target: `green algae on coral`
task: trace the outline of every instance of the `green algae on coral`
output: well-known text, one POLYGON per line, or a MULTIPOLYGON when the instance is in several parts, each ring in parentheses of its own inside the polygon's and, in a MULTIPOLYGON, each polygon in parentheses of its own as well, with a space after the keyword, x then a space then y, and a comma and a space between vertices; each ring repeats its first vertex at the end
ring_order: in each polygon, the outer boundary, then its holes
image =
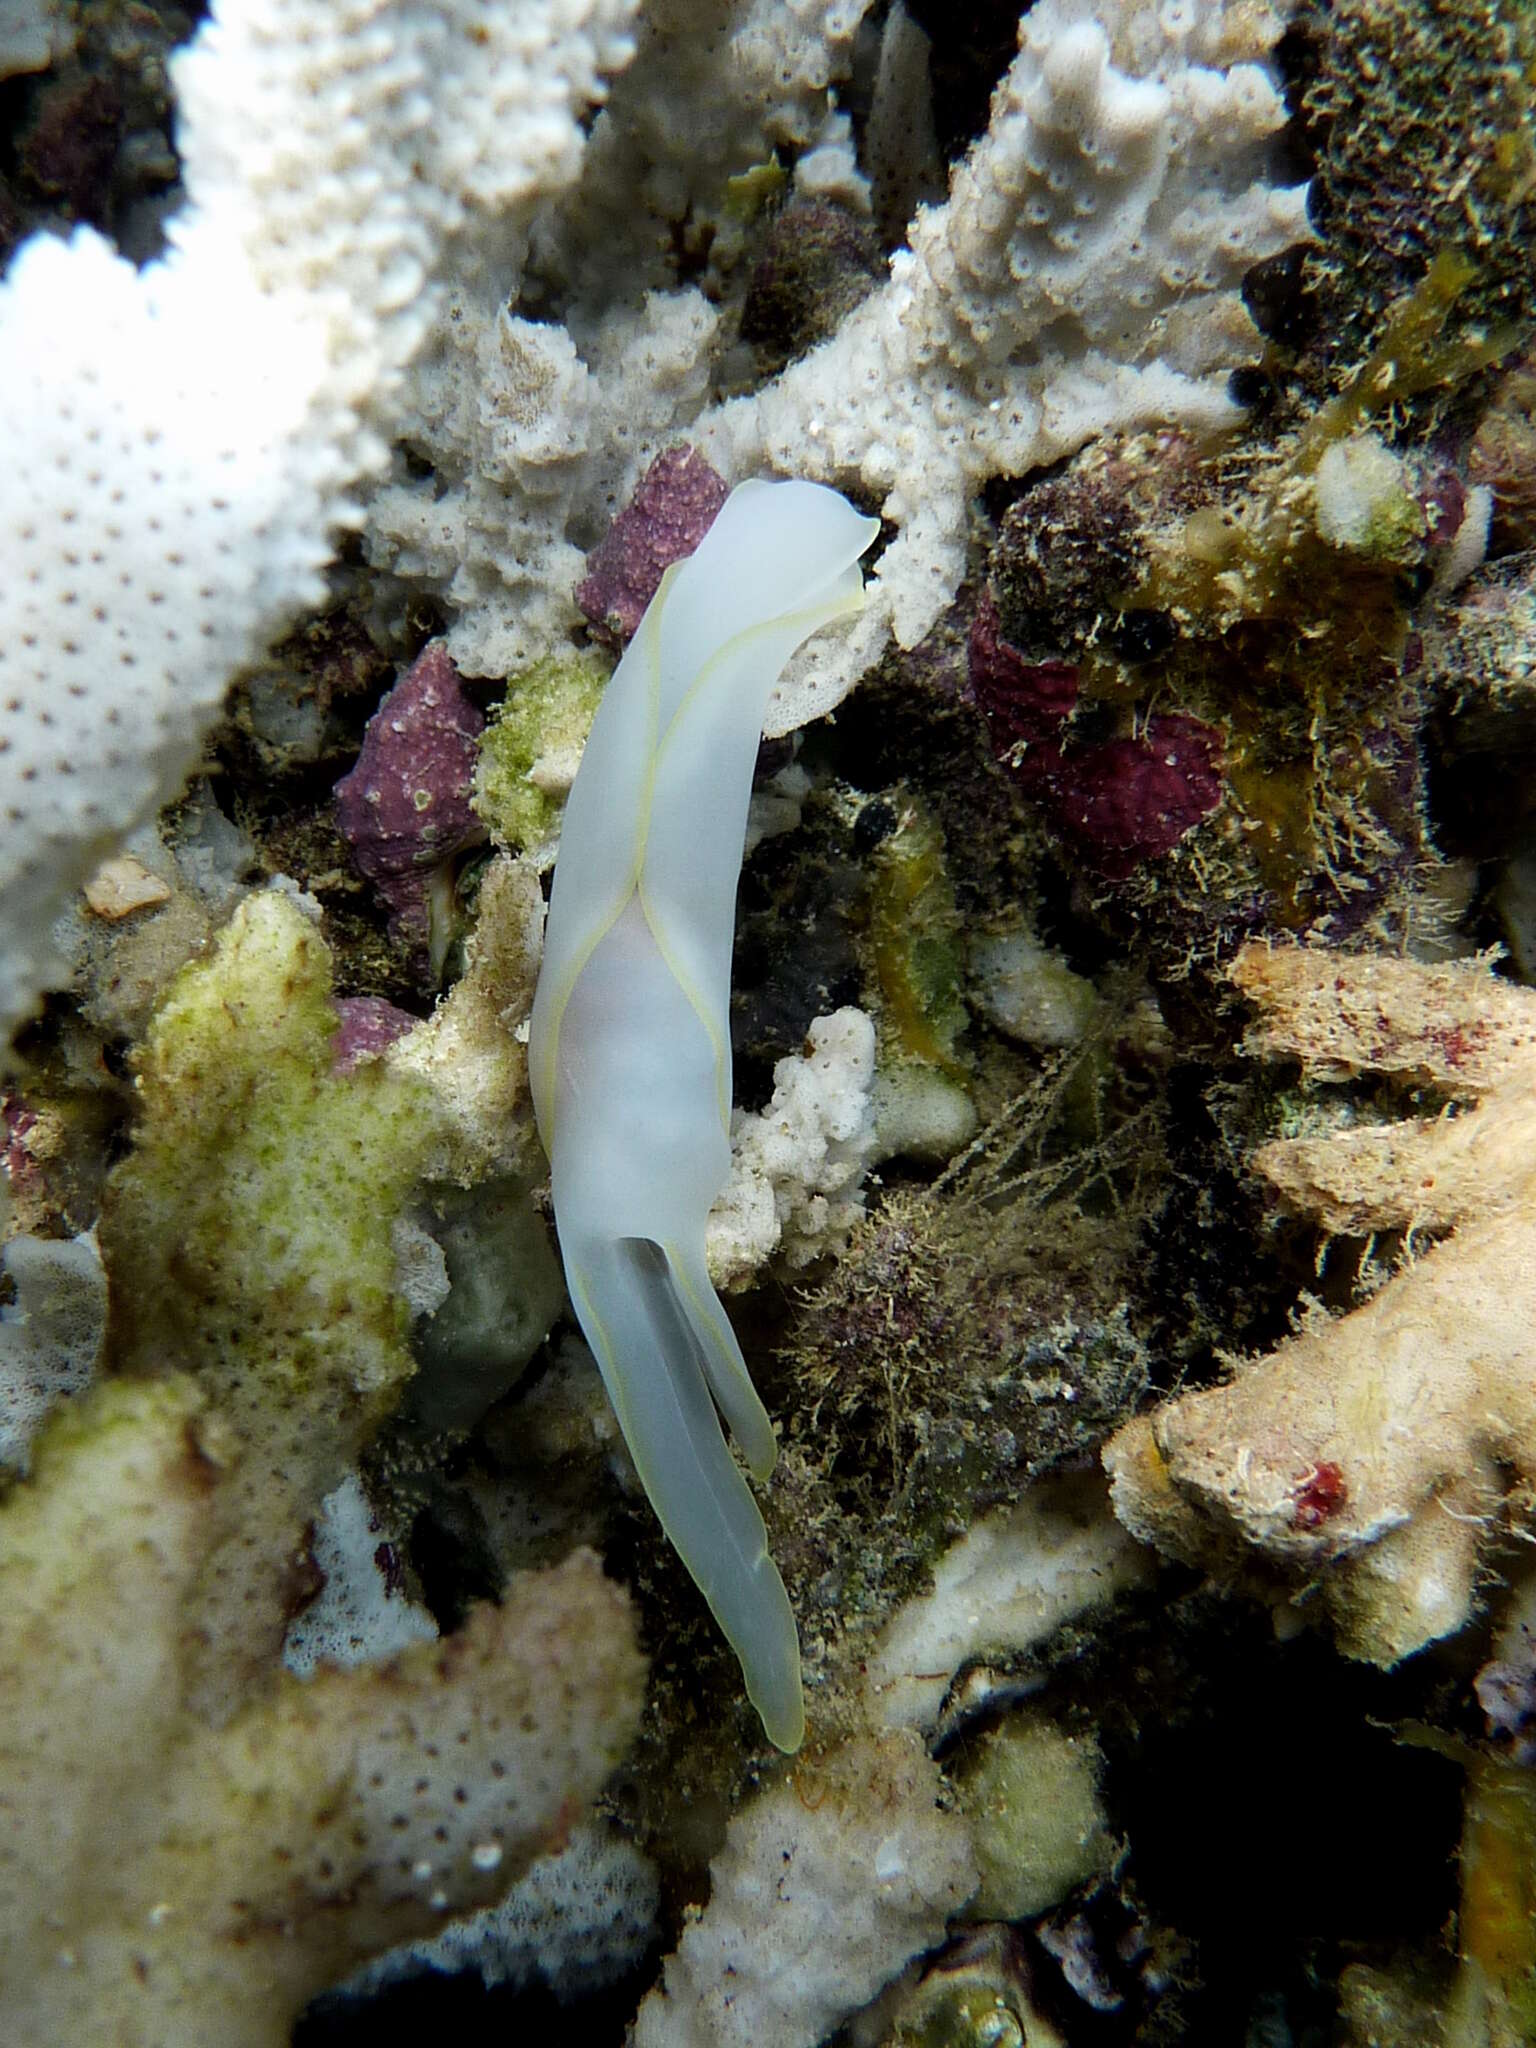
POLYGON ((505 701, 494 710, 480 739, 473 805, 499 842, 509 850, 528 852, 548 864, 564 800, 611 669, 611 662, 596 649, 549 655, 510 679, 505 701))
POLYGON ((1444 2035, 1445 2048, 1522 2048, 1536 2037, 1536 1785, 1529 1765, 1482 1757, 1470 1764, 1461 1857, 1460 1968, 1448 2002, 1444 2035))
POLYGON ((244 1505, 234 1549, 209 1558, 202 1647, 214 1696, 225 1687, 224 1663, 243 1670, 271 1653, 284 1627, 284 1579, 306 1523, 412 1375, 405 1306, 397 1294, 392 1227, 414 1185, 431 1124, 425 1086, 378 1061, 334 1073, 330 957, 321 935, 294 901, 272 890, 245 899, 207 959, 182 971, 156 1014, 137 1059, 140 1112, 133 1149, 108 1182, 100 1235, 111 1291, 110 1347, 115 1364, 139 1375, 189 1370, 239 1438, 244 1505))
POLYGON ((962 992, 961 919, 946 864, 943 837, 936 822, 918 799, 904 796, 895 829, 880 843, 871 859, 870 949, 881 998, 880 1025, 894 1060, 917 1060, 963 1079, 967 1069, 956 1048, 968 1018, 962 992))
POLYGON ((1009 1920, 1032 1918, 1056 1904, 1075 1887, 1110 1871, 1116 1852, 1097 1796, 1102 1760, 1091 1738, 1068 1735, 1043 1715, 1014 1714, 983 1738, 975 1754, 966 1759, 961 1776, 963 1806, 970 1820, 981 1883, 969 1909, 973 1918, 1009 1920))
POLYGON ((900 790, 895 828, 879 843, 870 860, 867 948, 878 992, 879 1071, 874 1095, 882 1156, 903 1154, 943 1164, 974 1134, 977 1118, 969 1092, 970 1068, 958 1045, 969 1019, 963 996, 962 921, 947 863, 942 829, 920 799, 900 790))
MULTIPOLYGON (((1389 645, 1400 646, 1405 610, 1403 594, 1389 575, 1404 560, 1402 519, 1391 525, 1374 587, 1362 591, 1358 558, 1340 553, 1317 528, 1315 476, 1330 451, 1352 444, 1368 425, 1419 394, 1448 392, 1496 358, 1510 340, 1470 325, 1447 332, 1452 313, 1475 273, 1464 257, 1448 248, 1436 258, 1416 288, 1393 308, 1373 349, 1335 396, 1308 415, 1291 441, 1258 467, 1247 487, 1206 503, 1157 537, 1145 576, 1129 600, 1133 605, 1173 611, 1207 630, 1291 614, 1315 620, 1340 615, 1358 633, 1382 615, 1389 645)), ((1370 636, 1382 643, 1379 624, 1370 636)))
POLYGON ((108 1380, 56 1416, 40 1438, 34 1473, 0 1505, 0 1962, 7 2042, 113 2041, 123 2048, 282 2048, 303 2005, 364 1958, 496 1897, 531 1858, 557 1843, 628 1743, 640 1711, 644 1670, 627 1601, 587 1551, 549 1572, 519 1576, 500 1607, 480 1607, 462 1633, 362 1671, 323 1670, 307 1682, 270 1669, 216 1729, 192 1709, 185 1655, 209 1547, 225 1539, 241 1504, 239 1455, 193 1379, 108 1380))

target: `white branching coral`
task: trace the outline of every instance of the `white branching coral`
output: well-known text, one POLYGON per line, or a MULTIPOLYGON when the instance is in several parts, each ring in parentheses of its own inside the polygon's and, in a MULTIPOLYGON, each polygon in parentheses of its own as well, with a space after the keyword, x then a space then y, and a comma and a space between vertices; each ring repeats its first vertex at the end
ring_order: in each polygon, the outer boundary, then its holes
POLYGON ((636 53, 594 124, 578 182, 535 218, 522 298, 519 271, 473 279, 453 300, 409 378, 400 413, 400 436, 412 459, 371 502, 366 533, 373 566, 440 594, 451 612, 447 647, 466 674, 508 676, 561 645, 580 618, 573 601, 585 551, 596 543, 651 460, 700 416, 708 401, 719 314, 699 290, 672 290, 678 237, 707 248, 727 206, 730 181, 786 145, 803 146, 824 130, 830 86, 848 72, 854 31, 869 0, 652 0, 636 22, 636 53))
POLYGON ((733 481, 764 471, 814 476, 872 496, 898 533, 882 558, 861 620, 804 648, 775 694, 766 729, 781 733, 836 704, 893 635, 913 646, 954 596, 965 568, 971 497, 982 481, 1060 459, 1097 434, 1168 420, 1199 434, 1237 424, 1227 378, 1262 349, 1238 288, 1248 267, 1308 237, 1304 189, 1272 186, 1266 165, 1286 113, 1268 58, 1289 9, 1200 0, 1173 9, 1142 0, 1045 0, 1023 18, 1020 53, 995 94, 989 130, 954 175, 946 204, 920 210, 885 286, 849 315, 835 336, 759 392, 707 408, 717 317, 696 291, 664 293, 666 239, 718 211, 726 178, 780 141, 813 135, 812 112, 844 62, 858 8, 778 8, 771 24, 759 0, 720 0, 686 50, 669 6, 648 9, 638 55, 597 124, 578 182, 534 227, 529 302, 562 307, 567 325, 550 327, 466 300, 437 370, 423 362, 404 435, 432 478, 399 477, 374 503, 367 534, 374 563, 446 597, 453 655, 470 672, 504 674, 558 646, 573 623, 580 554, 659 448, 685 434, 733 481))
POLYGON ((325 1579, 320 1593, 288 1627, 283 1642, 283 1663, 296 1676, 307 1679, 324 1663, 346 1668, 382 1659, 416 1643, 437 1639, 438 1629, 429 1612, 408 1598, 379 1562, 388 1549, 357 1472, 352 1472, 322 1501, 311 1544, 313 1561, 325 1579))
POLYGON ((585 140, 581 119, 627 62, 639 0, 460 0, 435 8, 399 0, 226 0, 175 65, 187 199, 165 260, 137 273, 94 234, 29 243, 0 287, 0 534, 10 569, 0 611, 0 1015, 13 1024, 56 968, 47 936, 55 915, 97 861, 179 787, 233 672, 319 596, 336 529, 364 523, 374 565, 447 601, 452 652, 468 671, 503 675, 564 640, 582 553, 657 449, 686 430, 729 472, 809 473, 877 497, 896 531, 859 627, 810 651, 769 715, 780 732, 844 695, 890 632, 913 644, 957 589, 974 487, 1065 454, 1099 431, 1168 418, 1199 430, 1234 420, 1224 380, 1257 346, 1236 287, 1246 267, 1307 235, 1302 192, 1267 183, 1268 148, 1285 114, 1267 58, 1289 9, 1228 0, 1041 0, 946 205, 921 210, 887 283, 826 343, 761 392, 709 409, 719 316, 696 290, 672 291, 678 239, 721 217, 729 180, 779 146, 816 143, 863 7, 712 0, 704 15, 668 0, 644 8, 635 69, 585 140), (383 465, 386 438, 428 465, 430 481, 400 467, 366 513, 359 493, 383 465))
POLYGON ((450 1924, 432 1939, 390 1952, 365 1968, 345 1988, 361 1996, 430 1968, 452 1975, 474 1968, 486 1984, 547 1985, 562 2002, 585 1996, 616 1982, 639 1965, 656 1936, 660 1900, 658 1876, 649 1859, 612 1825, 594 1819, 575 1827, 564 1849, 539 1859, 496 1905, 450 1924))
POLYGON ((964 572, 971 493, 991 475, 1019 475, 1069 454, 1095 435, 1164 420, 1209 432, 1240 417, 1226 390, 1230 371, 1257 358, 1261 344, 1238 290, 1248 267, 1308 237, 1304 187, 1276 188, 1266 178, 1269 149, 1287 114, 1267 60, 1288 9, 1199 0, 1173 7, 1140 0, 1044 0, 1022 19, 1019 55, 995 93, 989 130, 954 175, 946 205, 921 209, 885 287, 850 314, 837 334, 760 393, 726 403, 694 436, 717 468, 734 477, 768 466, 871 492, 900 533, 879 562, 868 607, 850 635, 805 649, 787 693, 802 715, 838 701, 891 635, 912 647, 953 597, 964 572))
POLYGON ((402 0, 225 0, 175 65, 187 198, 165 259, 138 273, 92 232, 26 244, 0 290, 0 547, 7 564, 0 609, 0 1023, 8 1030, 55 971, 48 930, 71 893, 124 835, 178 791, 231 678, 296 612, 319 601, 337 527, 358 523, 356 488, 384 462, 383 423, 402 368, 434 322, 437 281, 503 264, 524 234, 536 200, 573 176, 582 148, 580 117, 630 51, 626 28, 636 0, 531 0, 513 8, 472 0, 429 6, 402 0))
POLYGON ((0 1466, 24 1470, 32 1437, 55 1403, 84 1389, 94 1373, 106 1327, 107 1281, 94 1239, 88 1235, 62 1241, 18 1234, 4 1247, 3 1268, 15 1290, 14 1303, 0 1306, 0 1466))
POLYGON ((420 474, 399 473, 374 495, 365 537, 371 562, 408 584, 424 584, 441 594, 454 617, 445 642, 459 669, 471 675, 506 676, 563 644, 580 617, 573 598, 587 548, 597 543, 649 461, 698 413, 708 390, 708 353, 718 316, 698 291, 649 295, 639 307, 619 307, 596 322, 580 351, 567 328, 526 320, 470 295, 457 296, 410 378, 411 409, 403 424, 406 444, 420 474))

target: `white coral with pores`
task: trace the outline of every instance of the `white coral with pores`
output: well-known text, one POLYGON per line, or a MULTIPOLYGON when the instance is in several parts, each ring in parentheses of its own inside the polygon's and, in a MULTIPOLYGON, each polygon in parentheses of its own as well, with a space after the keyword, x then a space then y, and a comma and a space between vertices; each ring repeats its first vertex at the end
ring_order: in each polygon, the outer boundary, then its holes
POLYGON ((0 288, 0 558, 0 1024, 7 1032, 58 969, 49 927, 101 858, 180 789, 234 674, 303 610, 322 601, 337 528, 358 524, 357 486, 380 466, 401 370, 433 324, 439 279, 506 265, 538 197, 574 176, 584 141, 578 118, 631 49, 624 32, 636 0, 521 0, 517 7, 385 0, 225 0, 173 64, 186 194, 166 258, 138 272, 91 231, 27 242, 0 288))
POLYGON ((1309 238, 1304 189, 1268 183, 1268 152, 1287 115, 1267 60, 1287 11, 1196 0, 1171 8, 1137 0, 1042 0, 1021 22, 1019 54, 994 95, 989 129, 954 175, 946 205, 920 209, 886 286, 851 313, 837 334, 762 391, 719 407, 696 437, 714 464, 732 476, 769 464, 871 492, 900 531, 879 562, 867 612, 848 637, 807 650, 785 695, 800 715, 835 704, 890 636, 913 647, 954 597, 965 568, 971 493, 991 475, 1019 475, 1069 454, 1097 434, 1168 420, 1204 433, 1234 426, 1241 417, 1226 388, 1231 370, 1257 359, 1262 344, 1239 295, 1242 276, 1255 263, 1309 238))
POLYGON ((1246 268, 1307 236, 1303 192, 1268 182, 1267 151, 1285 115, 1268 58, 1289 11, 1222 0, 1044 0, 1023 19, 1021 48, 945 206, 921 211, 885 285, 826 343, 761 392, 706 411, 716 316, 695 291, 635 293, 668 277, 658 258, 677 222, 718 206, 722 180, 820 132, 828 88, 847 70, 859 8, 763 10, 761 0, 718 0, 689 63, 674 63, 690 27, 653 4, 632 79, 586 143, 579 118, 629 60, 636 0, 522 0, 517 7, 380 0, 226 0, 174 66, 188 201, 167 260, 137 273, 91 233, 26 246, 0 289, 0 529, 10 573, 0 604, 0 1009, 12 1024, 56 971, 48 927, 97 860, 178 789, 234 671, 321 594, 337 527, 359 520, 358 487, 382 462, 384 433, 430 458, 434 488, 397 476, 365 515, 374 560, 447 601, 454 651, 469 668, 500 673, 565 637, 582 548, 659 444, 686 431, 734 478, 773 469, 863 488, 897 529, 861 622, 804 655, 769 707, 769 729, 784 732, 845 695, 889 634, 913 645, 953 597, 963 570, 970 495, 981 481, 1059 458, 1097 433, 1166 418, 1203 430, 1235 421, 1225 377, 1258 350, 1237 286, 1246 268), (586 222, 626 224, 595 269, 586 222), (532 243, 539 295, 523 310, 515 297, 532 243), (698 131, 714 140, 676 159, 670 139, 698 131), (437 320, 420 376, 401 375, 437 320))

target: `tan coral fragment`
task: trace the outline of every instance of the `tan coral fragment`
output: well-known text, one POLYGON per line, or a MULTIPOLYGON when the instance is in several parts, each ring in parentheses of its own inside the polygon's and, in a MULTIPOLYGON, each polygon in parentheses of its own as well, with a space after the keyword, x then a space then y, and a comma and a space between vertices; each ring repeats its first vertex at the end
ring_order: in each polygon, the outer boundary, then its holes
POLYGON ((524 1043, 542 949, 544 902, 535 862, 499 855, 483 875, 467 970, 427 1022, 390 1047, 385 1062, 396 1075, 413 1077, 429 1089, 438 1133, 423 1169, 426 1176, 468 1184, 491 1175, 538 1175, 543 1158, 533 1128, 524 1043))
POLYGON ((162 877, 153 873, 134 856, 123 853, 101 864, 85 884, 83 894, 90 909, 99 917, 113 921, 124 918, 140 910, 167 902, 172 892, 170 886, 162 877))
POLYGON ((1479 1549, 1488 1524, 1515 1501, 1529 1515, 1536 1446, 1536 995, 1497 980, 1484 966, 1347 958, 1306 949, 1246 947, 1231 977, 1261 1010, 1246 1049, 1260 1056, 1299 1058, 1310 1077, 1337 1080, 1370 1070, 1434 1087, 1451 1099, 1445 1115, 1260 1146, 1252 1162, 1286 1202, 1340 1232, 1451 1230, 1453 1234, 1403 1268, 1370 1302, 1339 1320, 1316 1314, 1267 1357, 1243 1364, 1229 1385, 1179 1396, 1121 1429, 1105 1451, 1118 1515, 1143 1541, 1220 1571, 1261 1559, 1298 1599, 1320 1602, 1346 1652, 1387 1665, 1461 1626, 1473 1608, 1479 1549))
POLYGON ((497 1897, 534 1856, 559 1845, 635 1731, 645 1677, 628 1602, 588 1551, 513 1581, 501 1606, 479 1608, 461 1632, 366 1670, 323 1670, 308 1683, 280 1673, 227 1727, 215 1730, 186 1710, 181 1650, 202 1554, 231 1503, 220 1465, 205 1454, 210 1417, 199 1389, 183 1377, 148 1383, 109 1382, 62 1413, 40 1439, 33 1476, 0 1509, 0 1981, 6 2043, 22 2048, 85 2040, 129 2048, 283 2048, 301 2007, 363 1959, 497 1897))

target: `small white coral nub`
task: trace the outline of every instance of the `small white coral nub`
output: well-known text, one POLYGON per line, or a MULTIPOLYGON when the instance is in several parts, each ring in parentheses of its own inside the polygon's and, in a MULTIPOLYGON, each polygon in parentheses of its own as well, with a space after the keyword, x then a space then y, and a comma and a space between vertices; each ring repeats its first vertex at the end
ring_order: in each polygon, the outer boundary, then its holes
POLYGON ((761 1113, 738 1112, 733 1125, 731 1178, 710 1214, 707 1248, 711 1277, 724 1288, 740 1284, 782 1246, 790 1266, 803 1266, 840 1248, 863 1211, 862 1181, 877 1144, 872 1103, 876 1036, 871 1018, 854 1007, 812 1021, 803 1054, 787 1056, 775 1065, 773 1098, 761 1113))

